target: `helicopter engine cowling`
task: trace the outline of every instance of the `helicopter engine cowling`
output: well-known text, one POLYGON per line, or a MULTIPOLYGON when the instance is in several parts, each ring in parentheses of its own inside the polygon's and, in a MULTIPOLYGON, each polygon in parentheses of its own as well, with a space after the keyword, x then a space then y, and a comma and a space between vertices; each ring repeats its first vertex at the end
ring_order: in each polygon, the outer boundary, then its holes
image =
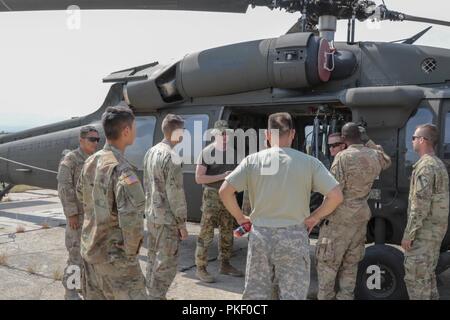
POLYGON ((330 58, 332 54, 328 41, 311 33, 291 33, 272 39, 266 39, 235 44, 206 50, 196 53, 186 55, 181 61, 165 68, 155 67, 147 73, 147 80, 131 81, 126 84, 124 94, 128 104, 138 109, 158 107, 173 103, 181 102, 190 98, 218 96, 228 95, 270 88, 294 89, 311 87, 329 81, 331 77, 330 58))
MULTIPOLYGON (((296 33, 282 36, 278 38, 241 43, 212 49, 188 55, 180 62, 180 88, 189 97, 196 97, 225 95, 262 89, 271 87, 282 88, 303 88, 319 84, 321 80, 319 76, 322 70, 318 67, 320 46, 323 54, 329 50, 328 42, 309 33, 296 33)), ((325 75, 324 80, 328 81, 330 75, 325 75)))

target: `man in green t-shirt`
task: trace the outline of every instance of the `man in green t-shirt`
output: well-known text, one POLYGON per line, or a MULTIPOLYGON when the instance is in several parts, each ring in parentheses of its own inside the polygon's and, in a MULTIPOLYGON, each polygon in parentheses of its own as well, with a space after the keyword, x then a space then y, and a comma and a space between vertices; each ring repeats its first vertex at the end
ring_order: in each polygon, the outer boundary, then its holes
POLYGON ((310 276, 310 264, 308 232, 324 217, 332 212, 343 200, 342 193, 336 180, 319 160, 291 148, 295 135, 292 118, 288 113, 278 113, 270 115, 266 135, 271 147, 246 157, 239 165, 225 180, 219 192, 225 206, 240 224, 250 221, 254 224, 249 236, 245 287, 243 299, 272 299, 273 279, 277 279, 279 299, 306 300, 310 276), (244 216, 233 193, 247 190, 252 210, 250 216, 244 216), (309 203, 312 190, 325 195, 324 202, 310 216, 309 203))

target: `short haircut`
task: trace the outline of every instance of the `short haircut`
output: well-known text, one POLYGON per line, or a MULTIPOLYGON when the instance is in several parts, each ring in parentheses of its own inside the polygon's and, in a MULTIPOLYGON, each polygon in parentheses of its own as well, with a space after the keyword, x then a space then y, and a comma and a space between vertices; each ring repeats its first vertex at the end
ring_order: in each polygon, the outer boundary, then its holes
POLYGON ((161 128, 165 136, 171 136, 174 131, 178 129, 182 129, 184 125, 184 121, 182 117, 178 115, 172 114, 167 114, 164 119, 163 119, 161 128))
POLYGON ((281 136, 287 133, 294 128, 292 118, 290 114, 285 112, 281 112, 283 113, 279 113, 271 114, 268 119, 268 130, 279 130, 279 135, 281 136))
POLYGON ((344 139, 347 139, 351 141, 356 141, 361 139, 361 134, 359 128, 359 127, 356 123, 350 122, 348 123, 346 123, 342 128, 342 137, 343 135, 344 139))
POLYGON ((107 139, 111 140, 115 140, 119 139, 122 132, 127 126, 131 128, 135 117, 131 109, 127 107, 121 106, 116 106, 114 107, 108 107, 105 111, 102 116, 102 123, 105 134, 107 139))
POLYGON ((98 131, 94 126, 88 125, 87 126, 83 126, 80 130, 79 135, 80 138, 86 138, 90 132, 94 132, 98 133, 98 131))
POLYGON ((427 139, 431 142, 433 146, 436 146, 437 143, 439 138, 439 131, 437 127, 433 124, 423 124, 416 127, 416 130, 419 129, 421 133, 422 136, 427 139))

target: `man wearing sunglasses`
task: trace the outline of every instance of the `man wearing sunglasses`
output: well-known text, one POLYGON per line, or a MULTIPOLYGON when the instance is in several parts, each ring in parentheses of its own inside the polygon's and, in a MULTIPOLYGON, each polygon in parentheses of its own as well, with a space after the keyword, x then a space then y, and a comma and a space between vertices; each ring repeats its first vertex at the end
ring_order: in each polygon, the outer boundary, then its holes
POLYGON ((350 300, 354 298, 354 294, 358 265, 364 256, 367 224, 371 216, 371 212, 367 202, 374 180, 380 175, 381 171, 387 169, 391 163, 390 158, 377 146, 373 142, 365 143, 368 138, 355 123, 346 123, 342 129, 342 142, 349 147, 336 154, 330 171, 339 183, 342 189, 344 197, 344 202, 338 206, 335 211, 323 221, 316 246, 316 252, 318 279, 318 300, 350 300), (335 290, 336 280, 338 284, 338 291, 335 290))
POLYGON ((330 155, 333 157, 335 157, 340 151, 345 150, 347 146, 346 145, 343 141, 342 138, 341 133, 333 133, 329 135, 328 140, 328 144, 330 151, 330 155))
POLYGON ((402 241, 402 246, 405 251, 405 282, 410 300, 435 300, 439 299, 435 271, 439 257, 441 244, 447 230, 449 210, 449 182, 447 170, 443 162, 436 156, 435 151, 439 135, 438 129, 432 123, 418 126, 412 138, 413 149, 421 157, 414 166, 410 182, 408 217, 407 224, 402 241))
POLYGON ((64 213, 67 219, 65 238, 65 242, 68 253, 67 265, 64 271, 64 275, 62 283, 65 288, 65 300, 79 300, 80 298, 77 290, 73 288, 69 288, 68 279, 72 272, 68 268, 72 266, 78 266, 80 271, 82 267, 82 262, 80 252, 81 227, 83 223, 83 219, 84 215, 83 208, 76 196, 76 185, 84 163, 88 156, 92 155, 96 151, 99 140, 99 134, 96 128, 92 126, 85 126, 80 129, 79 138, 79 147, 65 155, 60 162, 57 176, 58 184, 58 194, 62 204, 64 213))

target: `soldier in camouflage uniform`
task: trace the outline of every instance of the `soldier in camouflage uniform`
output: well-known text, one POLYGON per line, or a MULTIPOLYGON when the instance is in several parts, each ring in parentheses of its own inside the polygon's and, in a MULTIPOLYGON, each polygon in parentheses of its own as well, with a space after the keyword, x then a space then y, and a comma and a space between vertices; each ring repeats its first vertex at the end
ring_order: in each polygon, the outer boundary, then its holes
POLYGON ((219 197, 218 191, 225 178, 236 166, 236 157, 228 155, 227 160, 228 140, 226 130, 229 129, 228 122, 224 120, 218 120, 215 124, 212 132, 215 138, 214 142, 204 148, 197 162, 196 175, 196 182, 203 185, 202 213, 200 234, 197 239, 195 258, 197 269, 196 275, 202 282, 215 282, 214 278, 207 272, 208 256, 208 249, 212 242, 214 237, 214 228, 219 228, 219 256, 220 266, 219 273, 240 277, 244 275, 230 264, 233 246, 233 234, 234 218, 224 206, 219 197))
POLYGON ((65 299, 70 300, 79 300, 80 298, 77 289, 73 288, 71 284, 68 285, 68 281, 71 274, 75 275, 72 270, 73 266, 77 266, 81 276, 82 270, 82 259, 80 253, 80 246, 81 230, 84 214, 82 205, 78 200, 76 196, 76 184, 80 175, 83 165, 88 156, 92 155, 96 150, 99 139, 98 131, 93 126, 86 126, 81 128, 79 138, 79 148, 69 152, 63 157, 60 163, 57 176, 58 186, 58 194, 62 204, 64 213, 67 220, 65 235, 65 243, 68 253, 67 265, 65 269, 62 283, 65 289, 65 299))
POLYGON ((291 116, 285 112, 269 116, 267 139, 270 143, 270 148, 248 156, 239 165, 225 180, 219 191, 220 196, 225 206, 240 225, 251 220, 253 226, 250 232, 243 299, 257 300, 274 298, 299 300, 306 299, 310 277, 310 261, 308 232, 322 216, 331 213, 342 200, 342 194, 337 182, 319 160, 291 148, 295 133, 291 116), (311 191, 316 191, 326 195, 324 204, 314 211, 312 219, 305 219, 310 215, 309 202, 311 191), (251 212, 249 217, 244 215, 237 202, 235 192, 248 191, 251 212), (266 171, 268 166, 275 170, 266 171), (272 135, 274 131, 278 131, 278 135, 272 135), (278 287, 275 293, 274 286, 278 287))
POLYGON ((102 121, 107 141, 104 148, 87 159, 83 168, 77 187, 78 198, 83 202, 85 218, 82 230, 81 249, 85 271, 85 298, 91 300, 106 299, 110 300, 147 299, 144 277, 139 264, 138 257, 144 234, 143 221, 145 198, 141 184, 135 172, 135 168, 125 159, 124 154, 126 147, 134 143, 136 132, 134 116, 130 109, 125 107, 108 107, 102 117, 102 121))
POLYGON ((147 283, 150 299, 166 299, 167 292, 176 275, 177 269, 180 240, 186 240, 188 236, 186 225, 187 215, 187 208, 183 185, 183 177, 180 158, 173 150, 176 144, 182 142, 184 121, 180 116, 169 114, 163 119, 162 128, 164 135, 163 141, 151 148, 146 154, 144 160, 144 184, 146 200, 145 205, 145 213, 147 218, 148 234, 148 250, 147 283))
POLYGON ((342 129, 342 136, 348 149, 338 152, 331 167, 331 172, 339 183, 343 191, 344 201, 332 214, 323 221, 316 246, 316 254, 318 278, 318 299, 323 300, 337 299, 342 300, 349 300, 354 298, 354 291, 356 280, 358 264, 364 256, 367 224, 371 216, 371 212, 367 202, 374 180, 380 175, 381 171, 387 169, 391 163, 390 158, 382 151, 381 147, 370 141, 364 145, 360 130, 355 123, 347 123, 342 129), (338 284, 338 292, 335 291, 336 280, 338 284))
POLYGON ((447 230, 449 210, 449 184, 448 173, 444 164, 435 154, 434 148, 437 143, 439 135, 437 128, 432 124, 418 126, 413 136, 413 147, 420 157, 414 167, 410 183, 408 215, 408 220, 401 245, 405 250, 405 282, 410 300, 436 300, 440 298, 437 287, 435 270, 438 262, 441 244, 447 230))

